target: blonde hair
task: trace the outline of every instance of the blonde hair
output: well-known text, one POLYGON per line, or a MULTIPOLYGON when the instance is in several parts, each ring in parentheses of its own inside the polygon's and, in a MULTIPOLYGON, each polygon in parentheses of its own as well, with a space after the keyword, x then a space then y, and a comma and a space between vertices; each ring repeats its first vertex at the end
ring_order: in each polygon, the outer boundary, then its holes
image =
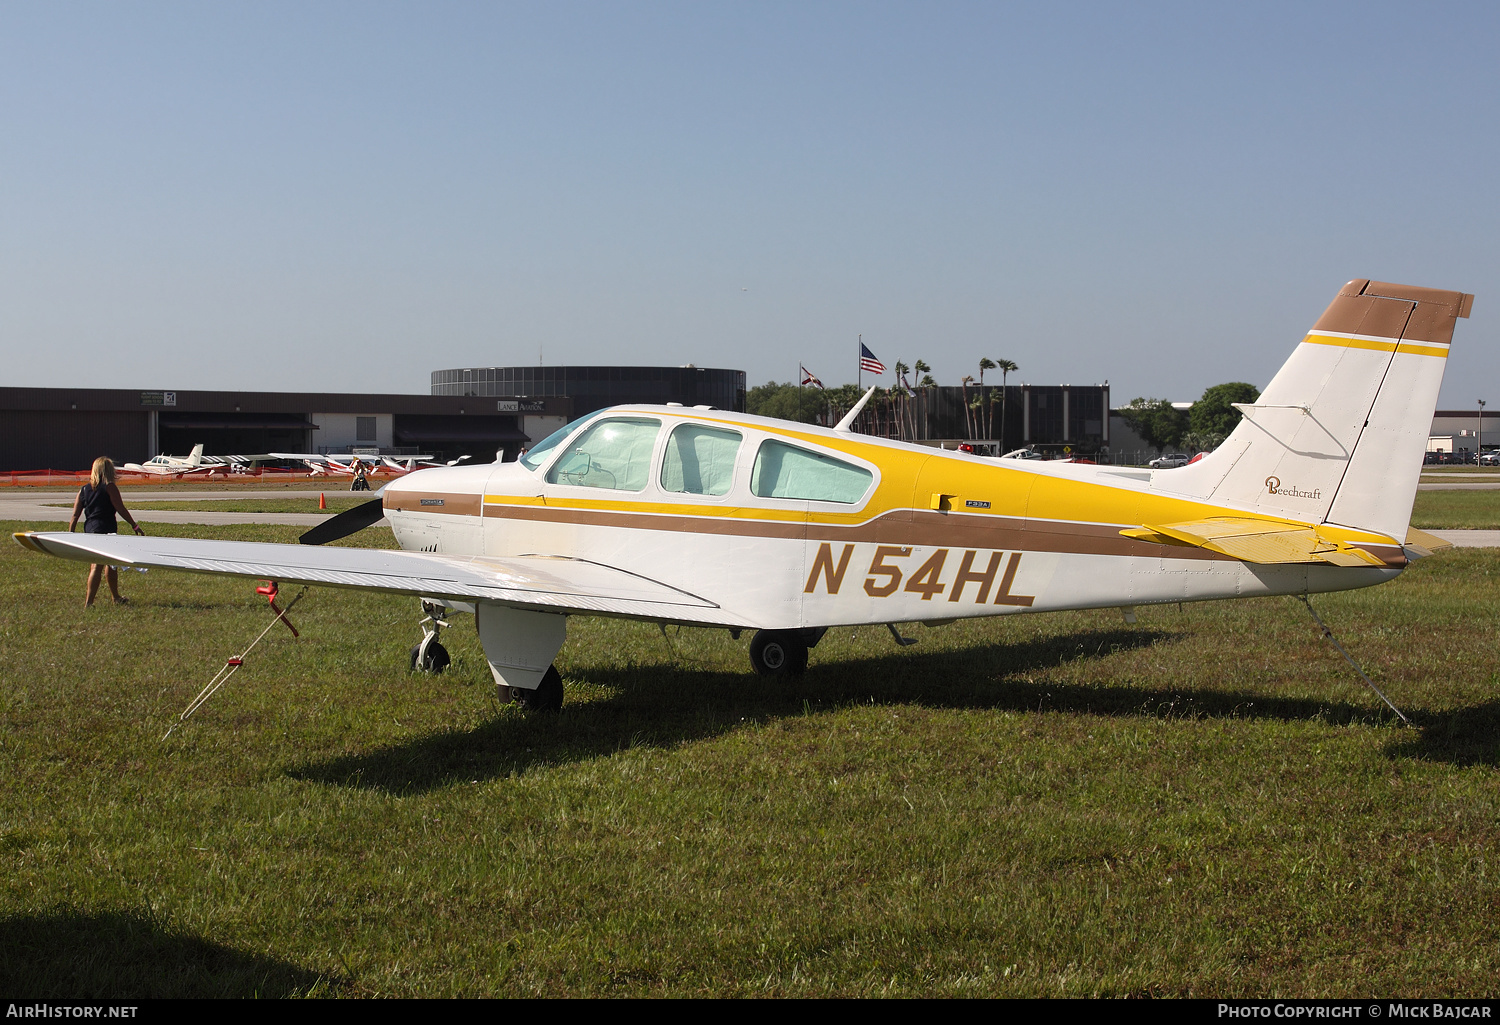
POLYGON ((103 484, 114 484, 116 477, 114 464, 109 457, 99 457, 94 462, 91 469, 90 480, 91 485, 97 487, 103 484))

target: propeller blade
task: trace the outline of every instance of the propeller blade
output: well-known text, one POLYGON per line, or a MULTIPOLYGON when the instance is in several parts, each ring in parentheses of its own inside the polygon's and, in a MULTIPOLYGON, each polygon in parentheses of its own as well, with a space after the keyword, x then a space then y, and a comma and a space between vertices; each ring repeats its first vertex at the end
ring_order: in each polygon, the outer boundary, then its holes
POLYGON ((314 527, 300 536, 299 543, 311 545, 320 545, 346 537, 379 521, 383 516, 383 498, 377 497, 367 502, 345 511, 314 527))

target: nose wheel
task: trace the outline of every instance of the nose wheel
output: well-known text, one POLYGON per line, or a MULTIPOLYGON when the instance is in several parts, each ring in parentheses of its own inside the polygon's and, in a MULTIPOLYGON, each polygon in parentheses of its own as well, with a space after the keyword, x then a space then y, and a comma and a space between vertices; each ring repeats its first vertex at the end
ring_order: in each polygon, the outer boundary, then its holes
POLYGON ((424 629, 423 640, 411 648, 409 668, 412 672, 419 671, 429 674, 437 674, 443 672, 451 663, 451 658, 447 650, 438 640, 441 629, 450 625, 439 617, 443 610, 442 606, 424 601, 422 607, 427 616, 420 622, 424 629))

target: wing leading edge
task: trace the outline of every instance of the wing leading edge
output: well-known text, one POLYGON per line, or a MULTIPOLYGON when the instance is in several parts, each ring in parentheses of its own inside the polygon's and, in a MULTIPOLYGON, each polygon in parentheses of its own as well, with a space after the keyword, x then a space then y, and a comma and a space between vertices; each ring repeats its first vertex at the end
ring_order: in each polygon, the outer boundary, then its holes
POLYGON ((535 611, 623 616, 722 626, 749 626, 709 600, 644 577, 598 563, 538 555, 499 557, 458 557, 414 552, 195 539, 42 532, 15 533, 16 540, 31 550, 72 560, 174 570, 467 601, 487 601, 535 611))

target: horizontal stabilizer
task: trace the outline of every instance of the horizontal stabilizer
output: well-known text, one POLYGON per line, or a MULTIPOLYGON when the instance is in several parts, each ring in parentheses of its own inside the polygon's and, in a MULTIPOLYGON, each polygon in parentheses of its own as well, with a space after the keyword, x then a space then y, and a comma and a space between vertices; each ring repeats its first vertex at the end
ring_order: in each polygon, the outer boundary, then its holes
POLYGON ((1407 534, 1404 547, 1409 554, 1419 558, 1429 556, 1440 550, 1455 547, 1452 543, 1434 535, 1415 528, 1409 528, 1407 534))
POLYGON ((1119 532, 1124 536, 1156 543, 1184 545, 1214 551, 1245 562, 1263 564, 1321 563, 1343 566, 1385 566, 1385 562, 1367 551, 1330 537, 1307 525, 1257 519, 1226 517, 1126 529, 1119 532))

